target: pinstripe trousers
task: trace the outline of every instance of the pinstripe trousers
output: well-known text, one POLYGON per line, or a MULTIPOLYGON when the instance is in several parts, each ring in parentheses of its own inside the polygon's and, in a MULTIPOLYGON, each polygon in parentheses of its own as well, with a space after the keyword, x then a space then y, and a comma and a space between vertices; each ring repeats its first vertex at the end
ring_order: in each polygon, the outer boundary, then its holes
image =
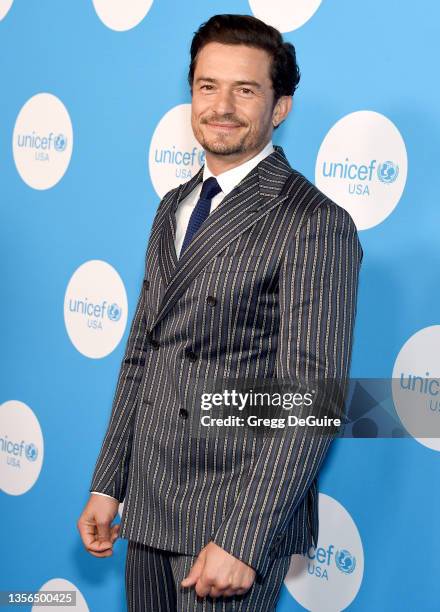
POLYGON ((273 612, 285 577, 289 569, 291 555, 285 556, 273 560, 262 580, 257 579, 252 586, 245 594, 224 598, 198 597, 194 588, 181 588, 180 583, 187 574, 195 561, 196 557, 153 548, 129 539, 126 559, 125 574, 127 607, 129 612, 192 612, 196 611, 211 612, 273 612))

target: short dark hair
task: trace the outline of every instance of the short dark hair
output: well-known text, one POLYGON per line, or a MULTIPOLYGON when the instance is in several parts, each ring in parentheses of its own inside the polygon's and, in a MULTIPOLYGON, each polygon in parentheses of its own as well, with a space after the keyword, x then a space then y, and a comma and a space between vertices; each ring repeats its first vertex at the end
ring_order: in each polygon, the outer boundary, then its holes
POLYGON ((300 71, 296 61, 296 54, 294 45, 284 41, 281 34, 278 30, 255 17, 247 15, 231 14, 221 14, 212 17, 201 25, 195 33, 191 43, 190 52, 190 62, 188 80, 192 93, 192 88, 197 54, 205 45, 211 42, 236 45, 241 44, 265 50, 272 58, 270 73, 274 95, 274 104, 283 95, 293 96, 300 80, 300 71))

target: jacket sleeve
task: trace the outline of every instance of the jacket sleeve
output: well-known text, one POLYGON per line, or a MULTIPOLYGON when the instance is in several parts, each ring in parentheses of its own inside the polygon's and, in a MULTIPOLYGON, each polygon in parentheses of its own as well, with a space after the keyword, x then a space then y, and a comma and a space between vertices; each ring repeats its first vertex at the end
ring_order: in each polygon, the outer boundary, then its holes
MULTIPOLYGON (((288 244, 280 269, 279 292, 280 324, 276 360, 276 378, 296 384, 298 380, 307 382, 333 379, 342 388, 349 371, 356 308, 358 281, 362 252, 355 224, 348 212, 328 199, 301 224, 295 238, 288 244)), ((266 437, 260 455, 242 485, 233 507, 214 535, 213 541, 231 554, 245 562, 262 575, 266 572, 277 544, 282 537, 295 512, 318 472, 335 434, 324 433, 314 434, 312 426, 280 428, 275 435, 266 437)))
POLYGON ((123 359, 120 368, 110 417, 106 432, 93 474, 89 490, 104 493, 113 497, 122 502, 125 496, 129 464, 131 453, 133 423, 137 402, 137 396, 143 373, 143 366, 145 362, 145 353, 147 349, 147 331, 145 317, 143 282, 131 325, 123 359))
MULTIPOLYGON (((143 376, 146 357, 149 347, 147 340, 149 331, 146 321, 146 315, 144 285, 143 278, 134 316, 131 325, 123 359, 120 368, 110 417, 100 452, 98 456, 89 489, 90 492, 102 492, 122 502, 125 497, 133 436, 133 427, 141 381, 143 376)), ((178 188, 172 188, 162 199, 156 211, 150 233, 149 243, 154 233, 158 231, 163 217, 163 212, 169 200, 175 196, 178 188)), ((145 255, 145 266, 147 265, 148 251, 148 245, 145 255)))

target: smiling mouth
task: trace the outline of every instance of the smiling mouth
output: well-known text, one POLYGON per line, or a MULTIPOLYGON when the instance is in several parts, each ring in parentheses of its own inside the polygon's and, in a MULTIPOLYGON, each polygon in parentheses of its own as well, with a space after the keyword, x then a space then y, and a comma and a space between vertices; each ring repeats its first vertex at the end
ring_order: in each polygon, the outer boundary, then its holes
POLYGON ((231 124, 217 123, 209 122, 205 125, 207 125, 212 128, 222 130, 232 130, 241 127, 243 127, 238 124, 231 124))

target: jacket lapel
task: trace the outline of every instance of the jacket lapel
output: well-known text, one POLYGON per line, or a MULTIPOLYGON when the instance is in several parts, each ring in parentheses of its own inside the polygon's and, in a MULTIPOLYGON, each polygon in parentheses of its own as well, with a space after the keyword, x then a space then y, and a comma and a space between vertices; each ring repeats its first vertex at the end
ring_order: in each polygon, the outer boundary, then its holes
POLYGON ((281 147, 275 146, 275 151, 260 162, 221 202, 205 221, 179 259, 177 259, 175 248, 175 212, 179 204, 203 179, 203 166, 189 182, 181 185, 165 211, 160 240, 160 266, 166 289, 152 326, 155 327, 168 313, 194 279, 207 264, 239 236, 273 208, 281 203, 284 199, 278 197, 283 186, 292 170, 281 147))
POLYGON ((175 247, 176 225, 175 213, 179 204, 203 179, 203 165, 198 172, 187 182, 180 185, 175 195, 168 204, 167 209, 164 214, 164 219, 160 234, 160 261, 159 263, 163 280, 166 288, 170 283, 173 275, 178 263, 175 247))

